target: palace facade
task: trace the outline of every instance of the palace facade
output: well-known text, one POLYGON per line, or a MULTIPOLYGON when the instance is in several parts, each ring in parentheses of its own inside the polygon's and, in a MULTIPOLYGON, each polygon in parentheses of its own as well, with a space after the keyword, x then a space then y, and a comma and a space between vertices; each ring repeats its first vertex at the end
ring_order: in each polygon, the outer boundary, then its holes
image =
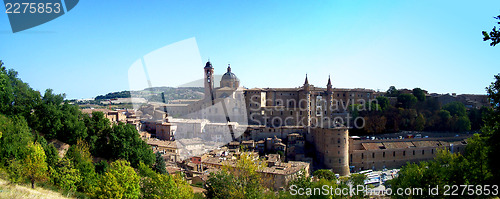
MULTIPOLYGON (((290 160, 297 160, 305 155, 304 144, 298 145, 290 145, 289 135, 303 137, 313 150, 315 168, 331 169, 341 175, 347 175, 352 171, 358 171, 364 169, 396 168, 410 162, 432 159, 439 148, 454 149, 454 151, 463 151, 466 137, 454 137, 434 139, 406 140, 399 139, 383 140, 361 140, 349 136, 350 123, 354 118, 350 118, 349 111, 350 105, 357 104, 371 110, 370 104, 381 94, 373 90, 360 88, 352 89, 333 88, 330 76, 326 82, 326 89, 309 84, 307 74, 302 85, 295 88, 256 88, 248 89, 240 86, 240 81, 231 70, 231 66, 227 66, 227 71, 220 80, 220 87, 214 88, 214 68, 209 60, 204 67, 204 98, 200 100, 179 100, 163 105, 169 115, 175 115, 184 119, 208 121, 222 126, 214 132, 204 129, 205 124, 200 124, 200 128, 181 135, 170 127, 164 131, 169 132, 169 139, 187 139, 201 137, 206 141, 216 141, 212 133, 225 138, 216 140, 229 143, 237 141, 242 143, 250 141, 257 143, 255 149, 264 147, 269 140, 278 139, 280 143, 274 143, 281 150, 294 155, 290 160)), ((170 124, 167 118, 165 125, 166 129, 170 124)))

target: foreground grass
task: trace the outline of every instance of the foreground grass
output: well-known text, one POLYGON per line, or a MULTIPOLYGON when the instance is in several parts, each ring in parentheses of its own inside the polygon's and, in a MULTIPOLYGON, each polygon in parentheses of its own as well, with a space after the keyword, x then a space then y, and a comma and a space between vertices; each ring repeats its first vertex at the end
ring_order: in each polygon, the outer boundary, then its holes
POLYGON ((48 199, 53 199, 51 198, 58 199, 64 199, 69 198, 64 196, 60 193, 42 188, 40 187, 36 187, 35 189, 31 189, 30 186, 26 186, 14 184, 10 184, 9 182, 5 180, 0 178, 0 197, 1 199, 6 198, 18 198, 43 199, 47 198, 48 199))

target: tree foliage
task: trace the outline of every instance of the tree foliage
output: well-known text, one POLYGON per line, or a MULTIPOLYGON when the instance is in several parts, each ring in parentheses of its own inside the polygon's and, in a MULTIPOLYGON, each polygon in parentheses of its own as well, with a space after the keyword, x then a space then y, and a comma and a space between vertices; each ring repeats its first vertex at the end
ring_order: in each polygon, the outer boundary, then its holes
POLYGON ((484 134, 489 149, 488 152, 488 158, 489 166, 493 175, 493 183, 500 184, 500 161, 497 157, 500 152, 500 89, 500 74, 494 76, 495 80, 487 88, 486 87, 492 109, 487 115, 485 119, 485 126, 481 130, 484 134))
POLYGON ((206 196, 209 198, 263 198, 264 187, 262 185, 266 179, 262 179, 258 171, 262 167, 253 160, 251 154, 244 152, 240 156, 234 168, 226 166, 223 170, 211 175, 207 182, 206 196))
POLYGON ((160 174, 164 174, 167 173, 166 169, 166 165, 165 160, 159 152, 157 152, 155 153, 156 159, 154 167, 154 170, 160 174))
POLYGON ((31 144, 31 142, 28 146, 29 151, 27 155, 24 159, 21 166, 23 174, 30 182, 31 183, 31 187, 34 188, 35 186, 35 182, 38 181, 42 181, 47 179, 47 171, 48 169, 47 164, 45 161, 46 157, 42 147, 37 143, 31 144))
POLYGON ((318 170, 317 170, 313 172, 313 176, 314 176, 319 179, 325 179, 330 181, 336 179, 336 177, 335 175, 332 171, 324 169, 320 169, 318 170))
POLYGON ((426 99, 425 92, 420 88, 415 88, 412 90, 412 94, 419 100, 417 101, 425 101, 426 99))
POLYGON ((140 161, 151 167, 155 161, 155 156, 150 146, 141 139, 134 126, 127 124, 120 123, 113 126, 112 131, 109 137, 108 148, 111 156, 108 158, 115 159, 122 159, 126 160, 130 162, 132 166, 137 167, 140 161))
POLYGON ((139 198, 141 193, 139 184, 140 178, 131 166, 129 162, 124 160, 118 160, 110 164, 110 169, 102 176, 95 190, 94 197, 101 198, 139 198))
POLYGON ((28 126, 26 122, 22 116, 14 116, 14 118, 10 119, 0 114, 0 131, 4 133, 0 141, 0 162, 4 165, 8 165, 8 160, 23 160, 30 151, 29 150, 28 145, 33 142, 33 137, 28 126))
POLYGON ((395 88, 395 86, 390 86, 390 87, 386 92, 386 96, 391 97, 395 97, 399 96, 400 92, 400 91, 395 88))
POLYGON ((388 108, 390 104, 389 105, 389 101, 387 97, 382 96, 378 96, 376 99, 381 109, 382 110, 386 110, 387 106, 388 108))
MULTIPOLYGON (((482 31, 483 37, 483 41, 491 41, 490 46, 494 46, 499 43, 500 43, 500 30, 497 29, 495 25, 492 30, 488 33, 487 31, 482 31)), ((497 16, 493 18, 499 20, 498 24, 500 24, 500 15, 497 16)))
POLYGON ((401 107, 407 109, 413 108, 415 106, 417 102, 417 98, 411 94, 403 93, 405 94, 400 94, 397 98, 398 103, 400 106, 401 107))
POLYGON ((179 175, 173 175, 156 173, 152 169, 145 165, 141 162, 138 169, 141 176, 141 190, 143 194, 143 198, 172 198, 181 199, 186 198, 186 199, 194 197, 192 189, 188 183, 179 175))
POLYGON ((79 169, 75 169, 75 168, 72 162, 69 158, 65 157, 66 158, 61 159, 55 168, 55 172, 53 175, 54 181, 56 185, 57 185, 64 190, 75 192, 77 190, 77 186, 81 181, 82 180, 79 169))

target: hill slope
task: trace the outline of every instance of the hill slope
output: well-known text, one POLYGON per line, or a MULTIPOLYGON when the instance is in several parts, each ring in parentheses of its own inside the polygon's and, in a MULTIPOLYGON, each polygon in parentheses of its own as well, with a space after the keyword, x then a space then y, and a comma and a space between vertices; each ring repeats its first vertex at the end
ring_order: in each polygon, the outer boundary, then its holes
POLYGON ((9 183, 9 182, 5 180, 0 178, 0 198, 10 199, 13 198, 27 198, 46 199, 44 198, 51 199, 65 199, 69 197, 65 197, 60 193, 49 190, 44 189, 40 187, 36 187, 35 189, 31 189, 31 188, 27 186, 23 186, 15 184, 14 185, 10 184, 9 183))

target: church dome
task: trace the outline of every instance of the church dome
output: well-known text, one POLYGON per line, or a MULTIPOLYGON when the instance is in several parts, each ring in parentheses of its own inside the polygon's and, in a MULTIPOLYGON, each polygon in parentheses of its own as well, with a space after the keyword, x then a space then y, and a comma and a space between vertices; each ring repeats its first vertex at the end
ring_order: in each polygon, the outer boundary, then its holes
POLYGON ((239 80, 234 73, 231 72, 231 68, 230 65, 228 65, 227 72, 222 76, 220 86, 223 87, 227 87, 235 89, 239 87, 239 80))
POLYGON ((221 80, 238 80, 235 74, 231 72, 231 69, 229 65, 227 71, 224 75, 223 75, 221 80))

